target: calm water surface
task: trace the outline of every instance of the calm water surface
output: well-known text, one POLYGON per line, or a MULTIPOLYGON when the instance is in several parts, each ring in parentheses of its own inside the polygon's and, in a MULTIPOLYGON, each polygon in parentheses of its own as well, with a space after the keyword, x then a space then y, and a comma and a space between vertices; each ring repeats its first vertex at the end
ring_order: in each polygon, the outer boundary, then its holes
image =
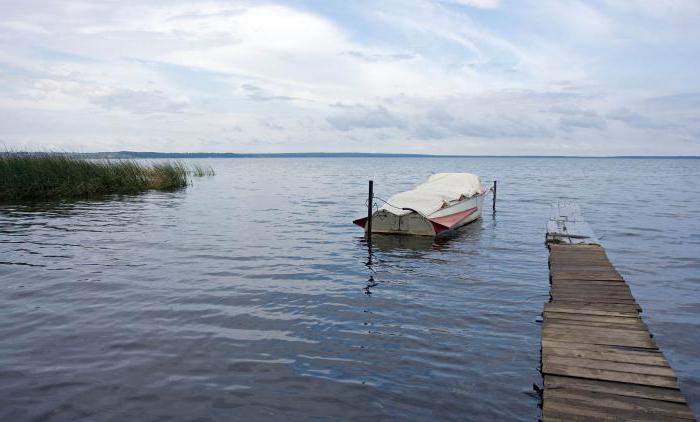
POLYGON ((699 160, 440 158, 263 159, 201 160, 215 168, 217 176, 195 180, 194 186, 174 193, 156 192, 101 201, 0 207, 0 420, 315 420, 361 419, 424 420, 536 420, 538 399, 531 386, 542 381, 538 371, 540 326, 535 321, 548 297, 547 252, 542 242, 549 203, 563 198, 577 201, 645 311, 645 319, 680 378, 681 385, 696 414, 700 414, 700 170, 699 160), (499 179, 499 211, 438 242, 377 238, 371 262, 359 228, 349 223, 365 210, 366 180, 373 177, 380 198, 408 188, 437 171, 472 171, 486 180, 499 179))

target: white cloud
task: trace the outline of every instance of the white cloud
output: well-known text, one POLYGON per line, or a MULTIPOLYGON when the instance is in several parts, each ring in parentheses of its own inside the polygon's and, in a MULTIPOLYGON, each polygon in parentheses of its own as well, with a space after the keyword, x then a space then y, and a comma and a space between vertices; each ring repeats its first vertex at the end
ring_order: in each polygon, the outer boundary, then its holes
POLYGON ((529 18, 533 20, 538 19, 544 24, 554 26, 559 34, 559 36, 576 38, 580 40, 598 39, 609 36, 613 31, 615 24, 614 20, 606 14, 604 10, 597 8, 590 3, 580 0, 540 0, 537 5, 529 10, 529 18))
POLYGON ((500 0, 445 0, 445 1, 457 4, 473 7, 487 9, 494 9, 500 7, 500 0))
POLYGON ((100 106, 108 110, 123 110, 128 112, 140 114, 163 113, 180 113, 189 104, 186 99, 175 100, 168 97, 161 91, 155 90, 142 91, 123 89, 104 95, 95 96, 91 98, 91 102, 100 106))
MULTIPOLYGON (((351 40, 350 36, 326 19, 285 7, 275 6, 259 6, 234 14, 181 17, 176 28, 208 28, 203 32, 198 32, 199 37, 219 37, 213 46, 178 50, 161 55, 158 59, 171 63, 242 75, 266 84, 280 96, 305 98, 323 102, 335 102, 339 96, 346 100, 363 101, 367 95, 382 96, 415 93, 429 83, 437 93, 447 93, 461 88, 463 81, 436 65, 418 56, 377 48, 368 48, 351 40), (403 60, 387 60, 387 58, 400 58, 403 60), (225 33, 217 29, 226 27, 225 33)), ((171 33, 175 29, 157 24, 166 33, 171 33)))
POLYGON ((663 124, 656 123, 649 117, 629 109, 625 107, 621 107, 610 112, 606 116, 608 119, 622 122, 630 127, 644 129, 650 129, 663 128, 663 124))
POLYGON ((380 105, 372 108, 359 105, 353 106, 345 106, 340 104, 335 106, 342 111, 333 114, 326 119, 329 124, 334 128, 344 132, 356 129, 372 129, 395 128, 402 128, 406 127, 406 123, 399 117, 390 111, 385 107, 380 105))
POLYGON ((49 32, 45 29, 42 26, 22 21, 11 21, 0 21, 0 28, 8 29, 14 31, 35 33, 38 34, 48 34, 49 32))
POLYGON ((693 2, 670 0, 665 8, 654 2, 635 0, 628 3, 539 0, 505 3, 492 0, 455 0, 450 2, 488 10, 489 20, 479 20, 484 12, 448 5, 446 1, 384 0, 361 6, 352 3, 332 4, 320 11, 296 1, 293 6, 282 2, 146 1, 136 3, 42 0, 7 4, 0 25, 0 141, 10 145, 61 146, 72 150, 139 149, 241 151, 363 150, 451 153, 597 153, 654 150, 662 130, 666 151, 698 153, 697 95, 687 89, 698 81, 693 72, 681 73, 683 63, 691 64, 699 41, 681 15, 697 13, 693 2), (687 54, 670 57, 666 49, 680 45, 687 54), (668 28, 652 41, 639 33, 668 28), (662 60, 677 60, 662 70, 653 69, 662 60), (649 84, 650 75, 665 82, 649 84), (664 49, 649 51, 650 42, 664 49), (603 141, 611 137, 617 140, 612 146, 603 141))
POLYGON ((621 9, 628 13, 631 12, 637 12, 654 18, 663 19, 697 19, 700 15, 700 3, 696 0, 628 0, 624 1, 614 0, 607 0, 606 2, 609 8, 621 9))

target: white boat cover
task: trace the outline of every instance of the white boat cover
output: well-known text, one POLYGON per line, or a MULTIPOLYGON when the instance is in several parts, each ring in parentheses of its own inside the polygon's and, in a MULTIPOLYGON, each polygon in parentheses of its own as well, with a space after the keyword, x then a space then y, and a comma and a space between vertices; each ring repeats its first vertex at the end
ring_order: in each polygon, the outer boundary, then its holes
POLYGON ((424 216, 428 216, 446 206, 448 202, 470 197, 481 192, 481 184, 479 176, 469 173, 438 173, 430 176, 426 182, 409 191, 398 193, 389 198, 387 202, 392 205, 385 204, 380 208, 399 216, 409 214, 411 210, 402 210, 402 208, 410 208, 417 211, 424 216))

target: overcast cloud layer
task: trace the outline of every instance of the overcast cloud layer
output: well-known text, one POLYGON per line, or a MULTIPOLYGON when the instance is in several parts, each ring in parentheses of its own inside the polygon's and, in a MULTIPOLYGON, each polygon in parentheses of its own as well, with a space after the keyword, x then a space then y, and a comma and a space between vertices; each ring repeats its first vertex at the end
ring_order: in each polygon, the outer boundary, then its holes
POLYGON ((674 155, 700 155, 700 0, 578 0, 324 1, 160 1, 0 0, 0 144, 10 149, 101 151, 116 150, 249 152, 352 151, 451 154, 674 155))

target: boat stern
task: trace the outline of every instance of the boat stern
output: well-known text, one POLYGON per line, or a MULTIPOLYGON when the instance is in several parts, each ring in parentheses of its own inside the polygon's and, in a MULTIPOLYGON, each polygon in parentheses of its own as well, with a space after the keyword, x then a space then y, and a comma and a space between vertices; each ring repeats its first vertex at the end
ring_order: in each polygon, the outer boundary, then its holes
MULTIPOLYGON (((414 235, 433 236, 448 228, 432 222, 414 211, 403 215, 397 215, 383 209, 373 213, 372 220, 372 233, 414 235)), ((353 223, 367 230, 367 216, 353 221, 353 223)))

